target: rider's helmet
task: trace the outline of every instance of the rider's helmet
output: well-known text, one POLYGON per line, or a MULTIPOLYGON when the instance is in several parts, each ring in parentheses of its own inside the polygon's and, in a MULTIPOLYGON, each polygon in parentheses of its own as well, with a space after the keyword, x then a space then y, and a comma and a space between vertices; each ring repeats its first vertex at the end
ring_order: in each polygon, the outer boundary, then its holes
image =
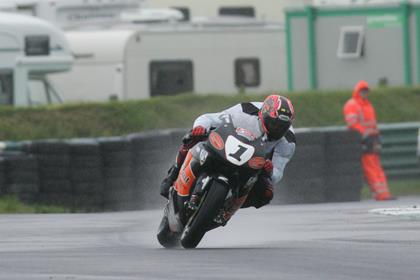
POLYGON ((269 95, 264 101, 262 107, 259 112, 259 116, 264 131, 267 135, 270 140, 277 140, 283 137, 291 126, 295 114, 293 106, 290 100, 284 96, 276 95, 269 95))

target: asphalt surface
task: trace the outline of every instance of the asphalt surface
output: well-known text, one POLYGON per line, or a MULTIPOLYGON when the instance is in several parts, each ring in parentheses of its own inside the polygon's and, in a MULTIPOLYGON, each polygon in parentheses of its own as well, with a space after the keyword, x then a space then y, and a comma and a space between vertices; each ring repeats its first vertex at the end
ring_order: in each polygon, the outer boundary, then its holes
POLYGON ((0 215, 0 279, 14 280, 37 279, 58 280, 101 279, 109 280, 156 279, 329 279, 339 280, 350 279, 411 280, 420 279, 420 218, 389 216, 368 213, 371 209, 387 207, 420 205, 420 197, 411 197, 388 202, 365 201, 354 203, 342 203, 303 205, 273 206, 258 210, 252 209, 241 210, 226 227, 209 232, 196 250, 167 250, 160 247, 155 238, 155 232, 161 217, 161 211, 151 211, 93 214, 42 215, 0 215))

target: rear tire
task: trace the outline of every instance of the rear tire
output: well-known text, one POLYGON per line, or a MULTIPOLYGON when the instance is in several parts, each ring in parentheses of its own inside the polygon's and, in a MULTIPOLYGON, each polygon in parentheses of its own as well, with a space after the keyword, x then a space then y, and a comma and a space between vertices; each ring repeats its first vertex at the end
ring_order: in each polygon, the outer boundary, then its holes
POLYGON ((210 189, 203 199, 202 203, 201 203, 197 212, 187 224, 185 228, 181 237, 181 245, 185 248, 195 248, 199 243, 213 222, 213 220, 223 206, 226 197, 228 192, 228 188, 224 186, 224 185, 217 181, 213 181, 210 189))
MULTIPOLYGON (((179 237, 180 237, 178 233, 171 232, 169 225, 167 214, 165 213, 160 224, 158 229, 157 238, 160 244, 164 247, 169 249, 171 248, 178 247, 179 245, 179 237)), ((166 208, 165 211, 166 213, 166 208)))

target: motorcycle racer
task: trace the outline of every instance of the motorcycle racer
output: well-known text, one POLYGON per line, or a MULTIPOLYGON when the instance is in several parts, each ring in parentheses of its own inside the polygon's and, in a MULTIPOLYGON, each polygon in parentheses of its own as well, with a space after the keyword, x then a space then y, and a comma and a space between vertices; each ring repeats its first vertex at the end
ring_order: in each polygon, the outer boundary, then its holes
POLYGON ((161 195, 167 198, 171 186, 173 186, 189 150, 199 142, 205 140, 209 131, 213 128, 217 127, 222 124, 224 118, 228 115, 232 118, 233 125, 238 128, 243 128, 252 133, 255 138, 264 137, 266 141, 275 142, 272 159, 265 162, 264 169, 244 203, 242 204, 242 208, 253 206, 259 208, 269 203, 273 197, 273 184, 277 184, 282 178, 285 167, 294 154, 296 143, 292 122, 295 116, 294 108, 290 100, 284 96, 276 95, 270 95, 262 102, 258 102, 240 103, 221 112, 204 114, 198 117, 195 121, 192 130, 184 137, 183 142, 179 149, 175 164, 171 167, 161 185, 160 190, 161 195))

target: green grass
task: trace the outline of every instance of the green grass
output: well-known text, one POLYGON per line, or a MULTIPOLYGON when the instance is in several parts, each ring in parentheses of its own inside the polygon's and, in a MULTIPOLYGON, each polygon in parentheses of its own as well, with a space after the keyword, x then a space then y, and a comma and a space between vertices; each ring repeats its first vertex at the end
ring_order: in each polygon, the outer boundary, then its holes
POLYGON ((38 213, 36 214, 43 213, 70 213, 71 210, 63 207, 57 206, 49 206, 36 204, 34 205, 29 205, 22 202, 14 196, 9 196, 5 197, 0 197, 0 214, 5 214, 9 213, 18 214, 29 213, 27 214, 38 213))
MULTIPOLYGON (((185 94, 176 96, 153 98, 149 100, 120 102, 73 104, 32 108, 22 108, 0 107, 0 141, 27 140, 35 139, 54 138, 92 137, 122 135, 145 130, 169 128, 183 128, 190 127, 196 117, 207 112, 216 112, 240 102, 249 101, 262 101, 266 95, 208 95, 204 96, 200 95, 185 94)), ((344 125, 342 110, 343 105, 351 95, 351 91, 323 92, 317 92, 305 92, 285 94, 293 100, 296 111, 295 127, 316 127, 321 126, 344 125)), ((379 122, 384 123, 416 121, 420 121, 420 88, 392 88, 375 90, 371 94, 371 99, 376 109, 379 122)))
MULTIPOLYGON (((392 194, 397 197, 405 196, 410 195, 420 195, 420 179, 409 179, 411 180, 407 180, 395 181, 393 180, 389 181, 389 187, 391 191, 392 194)), ((367 184, 365 184, 362 190, 362 199, 368 199, 372 198, 372 196, 369 188, 367 184)))

